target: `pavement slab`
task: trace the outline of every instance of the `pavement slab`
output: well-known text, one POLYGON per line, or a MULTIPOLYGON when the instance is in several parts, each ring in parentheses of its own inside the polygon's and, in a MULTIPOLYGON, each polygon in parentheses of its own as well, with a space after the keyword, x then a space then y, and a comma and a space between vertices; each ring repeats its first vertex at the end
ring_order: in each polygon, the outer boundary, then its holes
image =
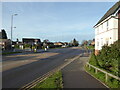
POLYGON ((84 67, 85 63, 89 60, 89 57, 79 57, 81 58, 77 59, 70 64, 64 68, 62 69, 63 77, 63 84, 64 88, 102 88, 107 89, 107 87, 105 86, 100 82, 87 73, 85 72, 84 67))

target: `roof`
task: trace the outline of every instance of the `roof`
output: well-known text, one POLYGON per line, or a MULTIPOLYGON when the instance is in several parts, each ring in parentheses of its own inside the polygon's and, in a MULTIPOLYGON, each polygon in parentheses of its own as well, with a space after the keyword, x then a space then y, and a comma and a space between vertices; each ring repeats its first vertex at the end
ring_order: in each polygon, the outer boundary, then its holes
POLYGON ((34 40, 39 38, 21 38, 23 39, 34 40))
POLYGON ((120 7, 120 1, 119 1, 109 9, 106 13, 98 22, 95 26, 97 25, 108 17, 116 12, 120 7))
POLYGON ((12 41, 10 39, 0 39, 0 42, 12 41))
POLYGON ((22 41, 25 42, 35 42, 37 40, 39 42, 41 42, 41 40, 36 38, 22 38, 22 41))

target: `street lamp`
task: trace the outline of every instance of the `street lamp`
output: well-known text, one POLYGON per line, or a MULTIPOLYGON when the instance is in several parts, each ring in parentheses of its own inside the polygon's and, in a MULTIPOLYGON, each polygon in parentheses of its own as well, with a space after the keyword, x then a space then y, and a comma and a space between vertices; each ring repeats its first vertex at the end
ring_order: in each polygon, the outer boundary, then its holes
POLYGON ((12 15, 11 16, 11 48, 12 46, 12 37, 13 25, 13 16, 17 16, 19 14, 14 14, 12 15))

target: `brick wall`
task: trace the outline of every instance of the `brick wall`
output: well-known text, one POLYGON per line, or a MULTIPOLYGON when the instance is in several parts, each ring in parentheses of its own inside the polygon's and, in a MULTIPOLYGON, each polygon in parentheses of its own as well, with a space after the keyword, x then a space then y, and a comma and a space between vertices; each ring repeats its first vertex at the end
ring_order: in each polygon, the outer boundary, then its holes
POLYGON ((99 55, 99 50, 95 50, 95 55, 99 55))

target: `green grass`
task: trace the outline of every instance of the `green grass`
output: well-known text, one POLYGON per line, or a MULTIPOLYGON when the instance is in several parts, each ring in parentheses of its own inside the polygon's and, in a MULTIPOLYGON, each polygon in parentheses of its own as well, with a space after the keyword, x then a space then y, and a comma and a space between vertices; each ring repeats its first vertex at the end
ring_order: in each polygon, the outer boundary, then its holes
POLYGON ((59 71, 55 73, 46 79, 42 82, 38 83, 33 89, 42 88, 48 88, 46 89, 51 88, 57 89, 60 90, 58 89, 63 88, 62 83, 62 73, 59 71))
POLYGON ((18 53, 23 53, 21 52, 5 52, 7 53, 2 53, 2 55, 6 55, 18 53))
POLYGON ((93 46, 87 46, 88 49, 92 50, 96 47, 93 46))
POLYGON ((92 67, 89 71, 89 68, 85 66, 85 70, 92 75, 98 79, 102 82, 105 83, 108 87, 113 88, 119 88, 120 90, 120 81, 117 80, 111 77, 108 77, 108 81, 106 83, 105 78, 105 74, 101 72, 99 72, 96 74, 94 69, 92 67))

